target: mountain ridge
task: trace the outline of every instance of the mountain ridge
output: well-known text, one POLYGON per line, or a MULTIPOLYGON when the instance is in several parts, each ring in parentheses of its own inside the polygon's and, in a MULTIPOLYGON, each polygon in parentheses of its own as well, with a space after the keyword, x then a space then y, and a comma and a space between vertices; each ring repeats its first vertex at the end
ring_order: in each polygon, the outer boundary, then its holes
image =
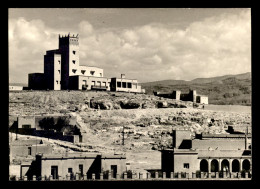
POLYGON ((224 105, 251 105, 251 72, 241 74, 233 75, 227 75, 210 78, 197 78, 193 80, 189 81, 179 80, 166 80, 154 82, 142 83, 141 86, 145 89, 147 94, 153 94, 154 91, 165 93, 172 93, 173 90, 179 90, 183 93, 187 93, 191 90, 196 90, 198 94, 207 95, 209 99, 209 104, 224 105))
POLYGON ((144 85, 149 84, 159 84, 163 83, 172 84, 183 84, 200 83, 209 83, 215 81, 223 80, 231 77, 235 77, 237 79, 251 79, 251 72, 246 72, 246 73, 231 75, 226 75, 213 77, 205 78, 196 78, 192 80, 188 81, 184 80, 162 80, 150 82, 146 82, 140 83, 141 85, 144 84, 144 85))

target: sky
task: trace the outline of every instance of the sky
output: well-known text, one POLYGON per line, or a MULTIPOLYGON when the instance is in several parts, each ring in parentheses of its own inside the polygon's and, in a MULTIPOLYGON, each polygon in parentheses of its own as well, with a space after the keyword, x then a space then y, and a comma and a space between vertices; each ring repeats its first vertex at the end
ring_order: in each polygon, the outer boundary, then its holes
POLYGON ((9 70, 9 83, 28 83, 28 73, 43 73, 43 57, 47 50, 58 49, 58 34, 79 34, 80 56, 80 65, 93 66, 104 68, 104 77, 120 77, 121 73, 127 74, 125 78, 136 79, 140 82, 146 82, 164 80, 188 80, 249 72, 251 71, 251 9, 247 8, 108 8, 101 8, 97 9, 91 8, 64 8, 60 9, 54 8, 10 8, 8 12, 9 70))

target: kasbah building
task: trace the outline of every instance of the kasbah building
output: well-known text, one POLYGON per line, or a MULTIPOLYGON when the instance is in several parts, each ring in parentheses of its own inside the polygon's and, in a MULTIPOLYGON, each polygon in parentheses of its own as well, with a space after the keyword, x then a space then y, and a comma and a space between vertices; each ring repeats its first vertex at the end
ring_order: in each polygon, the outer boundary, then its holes
POLYGON ((79 35, 77 34, 76 36, 68 34, 69 35, 61 36, 59 34, 59 48, 54 50, 48 50, 44 56, 44 73, 30 73, 28 79, 28 85, 29 89, 38 90, 98 90, 109 91, 141 93, 145 93, 145 91, 138 83, 137 79, 126 79, 125 74, 121 74, 121 78, 110 78, 104 77, 104 72, 102 68, 89 66, 84 66, 80 65, 79 54, 79 35))

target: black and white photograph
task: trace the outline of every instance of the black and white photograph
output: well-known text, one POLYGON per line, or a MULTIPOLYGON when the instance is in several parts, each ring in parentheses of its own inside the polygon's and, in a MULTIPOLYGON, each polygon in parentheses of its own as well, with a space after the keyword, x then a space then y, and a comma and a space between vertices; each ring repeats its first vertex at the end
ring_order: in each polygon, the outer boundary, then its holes
POLYGON ((78 181, 94 182, 103 181, 221 181, 252 181, 252 59, 251 55, 252 39, 251 8, 8 8, 8 80, 9 87, 8 118, 9 178, 9 182, 78 181))

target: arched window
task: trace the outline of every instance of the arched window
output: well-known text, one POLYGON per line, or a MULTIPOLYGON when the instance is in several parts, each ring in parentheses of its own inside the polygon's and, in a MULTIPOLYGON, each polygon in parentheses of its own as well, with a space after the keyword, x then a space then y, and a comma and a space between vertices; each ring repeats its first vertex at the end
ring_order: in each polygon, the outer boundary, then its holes
POLYGON ((201 160, 200 165, 200 171, 203 172, 208 172, 208 161, 206 159, 202 159, 204 160, 201 160))
POLYGON ((244 170, 248 172, 250 169, 250 161, 247 159, 245 159, 242 164, 242 170, 244 170))
POLYGON ((224 159, 221 163, 221 171, 228 172, 229 172, 230 168, 229 170, 229 161, 226 159, 224 159))
POLYGON ((235 158, 232 162, 232 172, 239 172, 240 165, 238 160, 236 159, 235 158))
POLYGON ((214 158, 211 162, 211 172, 218 172, 219 170, 219 162, 215 159, 214 158))

